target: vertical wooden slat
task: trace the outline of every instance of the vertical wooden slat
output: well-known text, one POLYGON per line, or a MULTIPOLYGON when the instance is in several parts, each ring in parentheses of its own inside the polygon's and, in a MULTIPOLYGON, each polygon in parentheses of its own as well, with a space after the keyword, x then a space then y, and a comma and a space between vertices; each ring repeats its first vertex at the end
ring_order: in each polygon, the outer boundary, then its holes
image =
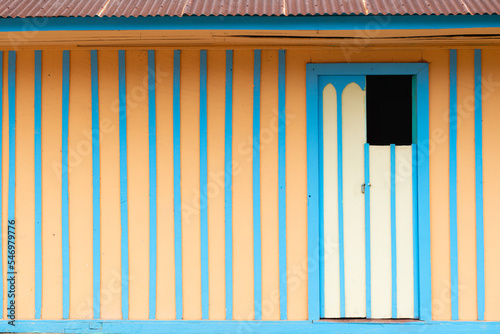
POLYGON ((173 154, 174 176, 174 225, 175 269, 175 285, 176 291, 175 295, 176 303, 176 319, 180 321, 183 317, 183 304, 182 281, 182 226, 181 195, 181 177, 180 142, 180 59, 181 53, 179 49, 174 51, 173 96, 173 154))
POLYGON ((371 261, 371 288, 372 292, 371 297, 371 315, 373 319, 382 318, 391 318, 392 314, 391 309, 391 283, 392 279, 391 270, 391 224, 390 187, 390 148, 387 146, 372 146, 370 148, 370 181, 371 185, 370 194, 370 219, 371 261))
POLYGON ((94 319, 99 319, 101 314, 100 310, 101 270, 101 225, 100 227, 101 212, 100 195, 101 191, 100 180, 100 151, 99 118, 99 95, 98 60, 97 50, 92 50, 91 53, 92 107, 92 154, 93 200, 93 315, 94 319))
POLYGON ((481 49, 476 49, 474 57, 474 72, 475 80, 474 84, 475 90, 475 111, 474 115, 475 129, 475 175, 476 207, 476 250, 477 272, 477 308, 478 320, 484 320, 485 306, 485 283, 484 252, 484 233, 483 200, 483 150, 482 109, 482 58, 481 49))
POLYGON ((42 265, 43 269, 42 292, 42 305, 41 318, 46 319, 62 319, 62 264, 60 260, 54 262, 54 259, 61 259, 62 253, 61 231, 62 227, 61 220, 61 202, 62 169, 61 158, 62 116, 61 112, 62 106, 62 51, 47 50, 42 53, 42 86, 41 135, 42 164, 41 168, 42 178, 42 221, 42 265), (51 200, 43 200, 47 197, 51 200))
POLYGON ((287 253, 286 238, 286 232, 287 228, 286 223, 286 108, 285 104, 286 98, 286 50, 279 50, 279 87, 278 92, 279 96, 278 109, 279 116, 278 145, 278 171, 279 193, 279 242, 280 292, 280 320, 287 320, 287 262, 286 257, 287 253))
POLYGON ((334 86, 330 83, 325 86, 322 91, 322 107, 318 116, 320 121, 320 144, 319 154, 323 161, 323 164, 319 164, 322 177, 320 184, 322 190, 323 200, 319 202, 323 209, 323 221, 320 220, 320 224, 324 226, 322 239, 324 240, 320 258, 324 264, 324 278, 321 283, 324 297, 324 304, 322 308, 321 317, 330 318, 340 318, 340 280, 339 253, 338 242, 339 238, 338 219, 339 210, 338 203, 338 168, 337 119, 337 92, 334 86))
POLYGON ((122 302, 122 317, 125 321, 129 316, 129 266, 128 207, 128 193, 127 170, 127 115, 126 92, 126 75, 125 50, 118 50, 119 62, 119 127, 120 149, 120 187, 121 219, 121 260, 122 302))
MULTIPOLYGON (((1 306, 0 315, 0 319, 3 319, 4 297, 4 284, 3 249, 3 241, 2 243, 4 237, 3 233, 4 230, 2 206, 3 200, 3 186, 1 181, 0 192, 0 255, 0 308, 1 306)), ((4 83, 3 76, 4 58, 3 51, 0 51, 0 89, 3 91, 0 91, 0 107, 1 105, 3 110, 4 99, 3 98, 4 89, 3 84, 4 83)), ((3 138, 3 111, 0 117, 0 138, 4 139, 3 138)), ((0 166, 3 166, 3 142, 0 145, 0 166)), ((0 180, 4 181, 3 180, 3 168, 0 168, 0 180)))
POLYGON ((498 166, 500 166, 500 156, 498 152, 498 144, 500 140, 500 132, 498 128, 500 121, 500 114, 497 109, 500 104, 500 85, 498 84, 500 76, 500 50, 482 49, 482 69, 483 73, 482 94, 483 136, 484 210, 484 238, 485 300, 485 321, 495 321, 500 319, 500 286, 497 281, 500 276, 500 249, 498 241, 500 234, 500 210, 497 209, 500 202, 500 178, 498 178, 498 166))
POLYGON ((208 237, 208 199, 207 144, 207 56, 207 50, 200 50, 200 121, 200 174, 200 246, 201 268, 201 285, 202 319, 206 321, 209 317, 209 259, 208 254, 209 250, 208 237))
POLYGON ((173 194, 174 190, 173 155, 173 67, 174 50, 155 50, 156 106, 157 112, 156 116, 157 156, 157 244, 157 286, 156 291, 157 299, 156 320, 172 320, 176 318, 175 312, 176 308, 175 263, 174 208, 173 194))
POLYGON ((148 56, 146 51, 131 50, 126 52, 126 69, 127 137, 127 166, 128 232, 129 238, 128 242, 129 252, 129 319, 147 319, 149 315, 149 278, 150 260, 149 256, 150 218, 149 156, 148 91, 148 56))
POLYGON ((476 246, 476 208, 475 183, 476 179, 475 172, 475 155, 474 82, 474 50, 461 50, 457 51, 457 140, 457 229, 457 272, 456 291, 458 295, 456 301, 458 305, 457 316, 458 320, 477 320, 477 280, 476 271, 477 267, 476 246))
POLYGON ((16 51, 9 51, 8 56, 8 109, 9 159, 8 182, 8 219, 6 231, 7 235, 7 249, 6 253, 7 271, 7 315, 15 314, 15 306, 12 312, 12 305, 15 305, 15 293, 12 293, 16 288, 17 275, 15 271, 15 247, 16 228, 15 217, 15 161, 16 155, 15 151, 16 147, 15 135, 16 113, 16 51), (13 240, 9 237, 13 235, 13 240), (12 250, 10 246, 14 247, 12 250))
POLYGON ((364 180, 365 202, 365 246, 366 276, 365 280, 366 284, 366 318, 369 319, 371 318, 371 241, 370 237, 371 232, 370 217, 370 186, 371 188, 370 179, 370 147, 369 143, 365 143, 364 148, 364 180))
POLYGON ((364 83, 366 78, 357 79, 353 78, 346 81, 346 85, 342 93, 342 103, 339 109, 342 110, 342 149, 338 151, 342 156, 342 191, 344 247, 345 301, 345 317, 366 317, 365 255, 364 253, 365 239, 364 195, 361 191, 361 186, 364 181, 364 145, 366 141, 365 118, 366 120, 364 83))
POLYGON ((450 181, 450 248, 451 288, 451 298, 452 320, 458 320, 458 257, 457 234, 457 54, 456 50, 450 50, 450 136, 450 163, 449 173, 450 181))
POLYGON ((253 138, 252 142, 253 148, 253 184, 252 188, 253 194, 253 225, 254 247, 254 300, 255 320, 262 320, 262 256, 261 233, 261 194, 260 181, 261 183, 260 172, 261 163, 260 156, 260 116, 261 110, 260 108, 261 100, 260 96, 261 92, 261 50, 254 50, 254 79, 253 102, 253 138))
POLYGON ((95 272, 93 266, 93 256, 95 243, 93 241, 93 209, 94 205, 93 200, 93 166, 92 99, 92 82, 91 53, 86 50, 75 50, 70 52, 69 110, 68 131, 68 184, 69 206, 69 249, 70 301, 69 310, 71 319, 91 319, 93 315, 94 300, 93 295, 93 280, 95 272))
POLYGON ((413 257, 414 253, 413 240, 413 199, 412 190, 413 186, 412 177, 412 146, 395 146, 395 191, 396 201, 395 205, 396 231, 396 245, 397 295, 396 299, 397 303, 397 307, 396 318, 412 318, 414 315, 414 270, 413 257))
POLYGON ((225 50, 209 50, 208 54, 207 83, 207 96, 211 97, 207 101, 207 144, 208 192, 208 215, 209 229, 208 233, 209 243, 209 285, 210 289, 209 300, 210 309, 209 314, 211 320, 225 320, 225 309, 225 263, 224 259, 225 253, 225 225, 224 216, 225 212, 224 157, 225 150, 224 146, 225 138, 224 122, 225 112, 225 61, 225 50))
POLYGON ((175 270, 174 219, 174 166, 172 162, 173 156, 173 91, 173 72, 174 50, 155 50, 156 104, 156 134, 157 204, 157 270, 156 293, 156 320, 175 320, 175 270))
POLYGON ((156 142, 157 138, 156 117, 156 77, 155 54, 155 50, 148 50, 148 103, 149 159, 149 211, 150 227, 149 236, 150 240, 149 265, 149 319, 156 319, 157 271, 157 164, 156 159, 157 149, 156 142))
POLYGON ((122 319, 121 307, 122 281, 120 274, 121 268, 121 207, 120 196, 121 192, 120 185, 119 112, 119 59, 118 52, 111 50, 98 50, 98 72, 100 135, 99 139, 100 161, 100 184, 101 236, 101 295, 100 306, 102 319, 122 319))
MULTIPOLYGON (((278 92, 279 64, 279 53, 275 50, 262 50, 260 68, 260 143, 259 147, 254 146, 254 151, 259 148, 260 162, 257 175, 254 170, 254 177, 260 177, 260 210, 262 268, 262 320, 280 320, 280 310, 278 296, 280 286, 279 275, 279 225, 278 162, 278 116, 278 110, 279 96, 278 92)), ((250 156, 251 143, 247 143, 246 148, 250 156)))
MULTIPOLYGON (((35 118, 35 125, 34 129, 35 137, 35 218, 35 319, 41 319, 42 300, 42 197, 41 148, 41 82, 42 50, 35 50, 35 104, 34 108, 35 118)), ((2 75, 0 71, 0 79, 1 81, 2 75)), ((0 88, 3 85, 0 81, 0 88)), ((0 124, 0 132, 1 130, 1 122, 0 124)), ((1 158, 1 150, 0 152, 0 160, 1 158)), ((2 279, 1 274, 0 279, 2 279)))
POLYGON ((69 243, 69 220, 68 167, 68 140, 69 104, 70 56, 69 51, 63 51, 63 57, 62 106, 62 205, 61 203, 62 208, 61 212, 62 216, 62 246, 63 284, 63 319, 69 319, 70 299, 70 274, 69 243))
POLYGON ((226 50, 226 87, 225 124, 225 175, 224 173, 225 182, 225 246, 226 290, 226 319, 230 321, 233 317, 233 272, 232 267, 233 251, 232 228, 232 108, 233 100, 232 96, 233 82, 233 50, 226 50))
MULTIPOLYGON (((307 256, 311 258, 319 257, 319 252, 317 246, 319 243, 319 199, 318 142, 318 91, 318 86, 317 77, 310 72, 306 73, 307 87, 307 110, 310 111, 306 113, 307 121, 307 198, 307 234, 308 238, 307 249, 307 256)), ((308 320, 316 320, 320 318, 319 281, 319 270, 308 270, 308 320)))
POLYGON ((392 277, 391 281, 392 285, 392 299, 391 297, 392 305, 392 318, 397 318, 397 249, 396 226, 396 160, 396 149, 395 144, 390 144, 390 169, 391 195, 390 199, 391 213, 391 271, 392 277))
POLYGON ((200 51, 187 50, 181 52, 180 81, 180 143, 181 177, 182 225, 182 262, 183 306, 183 320, 197 320, 201 319, 202 306, 201 301, 200 224, 200 169, 199 116, 200 108, 199 103, 200 85, 200 51))
POLYGON ((232 172, 232 216, 233 224, 232 228, 233 242, 233 320, 240 320, 252 319, 254 315, 254 304, 253 237, 253 221, 252 166, 252 139, 253 126, 252 121, 253 105, 253 69, 254 53, 251 49, 234 51, 233 76, 232 143, 232 157, 233 161, 232 172))
POLYGON ((34 51, 17 52, 16 85, 16 145, 17 149, 16 156, 16 224, 16 269, 17 274, 16 285, 16 319, 33 319, 35 314, 35 273, 34 269, 35 263, 35 225, 34 158, 34 115, 33 108, 35 103, 34 98, 34 51))

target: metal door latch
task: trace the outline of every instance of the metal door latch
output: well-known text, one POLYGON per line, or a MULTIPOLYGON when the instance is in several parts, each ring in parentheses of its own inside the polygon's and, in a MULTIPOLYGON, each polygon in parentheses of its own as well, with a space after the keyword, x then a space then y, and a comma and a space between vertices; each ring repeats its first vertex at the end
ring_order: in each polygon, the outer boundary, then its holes
POLYGON ((368 184, 364 183, 361 185, 361 191, 364 195, 366 186, 371 186, 371 185, 369 182, 368 184))

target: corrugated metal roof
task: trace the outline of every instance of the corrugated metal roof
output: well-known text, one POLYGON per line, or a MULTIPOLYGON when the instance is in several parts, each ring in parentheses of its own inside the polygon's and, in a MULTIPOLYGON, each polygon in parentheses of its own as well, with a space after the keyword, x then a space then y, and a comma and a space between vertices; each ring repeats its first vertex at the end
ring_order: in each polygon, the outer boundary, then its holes
POLYGON ((500 13, 500 0, 218 0, 73 0, 3 0, 0 4, 0 17, 59 17, 98 16, 112 17, 165 16, 223 16, 246 15, 256 16, 339 15, 343 14, 352 15, 455 15, 466 14, 479 15, 500 13))

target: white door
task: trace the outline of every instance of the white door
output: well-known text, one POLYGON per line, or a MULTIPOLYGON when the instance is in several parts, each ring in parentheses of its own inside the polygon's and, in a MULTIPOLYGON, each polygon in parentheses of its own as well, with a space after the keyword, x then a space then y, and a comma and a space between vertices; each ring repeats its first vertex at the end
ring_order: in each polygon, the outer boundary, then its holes
POLYGON ((398 145, 376 146, 367 144, 366 113, 366 78, 362 76, 326 76, 320 78, 320 131, 322 135, 321 164, 322 169, 320 185, 323 199, 321 208, 322 226, 322 271, 321 318, 414 318, 414 220, 413 216, 414 180, 413 158, 415 151, 414 145, 402 146, 398 145))

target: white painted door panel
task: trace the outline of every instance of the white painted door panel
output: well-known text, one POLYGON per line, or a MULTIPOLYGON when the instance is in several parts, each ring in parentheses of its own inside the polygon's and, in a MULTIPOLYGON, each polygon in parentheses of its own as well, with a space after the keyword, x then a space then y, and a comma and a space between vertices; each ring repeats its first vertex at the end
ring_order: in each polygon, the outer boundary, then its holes
POLYGON ((396 146, 396 179, 396 235, 397 245, 396 249, 397 259, 397 318, 413 318, 414 314, 413 289, 414 285, 413 278, 413 218, 412 173, 412 146, 396 146))
POLYGON ((345 88, 342 94, 342 144, 343 166, 343 199, 344 221, 344 247, 345 269, 345 316, 355 318, 366 316, 365 243, 365 228, 364 195, 361 191, 361 186, 364 182, 364 145, 366 141, 365 118, 365 91, 356 83, 350 83, 345 88))
POLYGON ((391 318, 392 289, 391 266, 391 222, 390 189, 390 150, 389 146, 370 146, 370 181, 371 185, 370 190, 370 207, 371 275, 371 296, 372 318, 391 318))
POLYGON ((340 289, 339 266, 339 250, 338 245, 339 241, 338 216, 338 184, 337 113, 337 93, 332 84, 328 84, 323 91, 323 132, 324 154, 323 162, 324 166, 324 202, 324 259, 325 263, 324 278, 324 297, 326 301, 325 314, 325 318, 340 318, 340 289))

